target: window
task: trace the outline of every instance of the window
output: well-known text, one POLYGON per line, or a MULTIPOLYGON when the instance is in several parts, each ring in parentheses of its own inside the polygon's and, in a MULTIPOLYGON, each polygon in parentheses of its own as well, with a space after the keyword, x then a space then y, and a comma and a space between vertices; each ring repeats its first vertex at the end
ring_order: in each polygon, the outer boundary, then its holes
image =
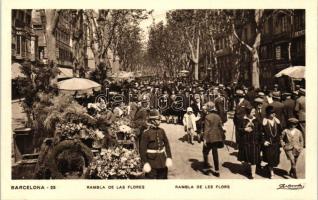
POLYGON ((277 46, 275 50, 276 50, 276 60, 281 60, 282 59, 281 54, 281 46, 277 46))
POLYGON ((265 34, 269 33, 269 23, 267 20, 264 25, 263 32, 265 34))
POLYGON ((282 22, 281 20, 282 28, 282 32, 286 32, 288 29, 288 21, 287 16, 283 16, 285 17, 282 17, 282 22))
POLYGON ((300 55, 304 54, 305 50, 305 43, 304 39, 301 39, 296 41, 296 46, 295 44, 296 48, 296 55, 300 55))
POLYGON ((276 22, 275 33, 280 34, 278 33, 283 33, 288 31, 289 27, 288 22, 289 24, 288 16, 286 15, 281 16, 277 17, 276 22))
POLYGON ((295 31, 297 31, 304 30, 305 28, 305 12, 303 11, 298 11, 300 12, 296 12, 294 20, 295 26, 295 31))
POLYGON ((18 21, 23 22, 24 16, 24 12, 20 10, 21 11, 17 11, 17 20, 20 20, 18 21))
POLYGON ((21 41, 21 52, 23 58, 25 55, 25 40, 22 36, 21 41))
POLYGON ((263 59, 267 59, 268 57, 267 46, 262 46, 261 49, 261 55, 263 59))
POLYGON ((31 27, 31 15, 27 14, 26 13, 25 22, 26 25, 31 27))
POLYGON ((12 26, 14 26, 15 19, 17 11, 16 10, 12 10, 12 26))
POLYGON ((20 56, 21 52, 21 36, 19 35, 17 36, 16 47, 17 47, 16 50, 16 54, 20 56))

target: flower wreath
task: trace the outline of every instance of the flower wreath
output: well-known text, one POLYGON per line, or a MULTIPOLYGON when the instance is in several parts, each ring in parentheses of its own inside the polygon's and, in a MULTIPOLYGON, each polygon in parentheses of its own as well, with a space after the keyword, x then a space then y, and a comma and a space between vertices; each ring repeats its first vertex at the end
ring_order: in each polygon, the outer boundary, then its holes
POLYGON ((58 170, 57 161, 56 163, 57 158, 63 151, 68 150, 73 150, 82 154, 85 160, 85 165, 88 166, 90 162, 91 162, 93 158, 93 154, 89 148, 81 142, 77 140, 64 140, 54 147, 54 148, 49 156, 48 161, 47 160, 48 164, 51 174, 51 177, 54 179, 63 179, 64 177, 62 173, 58 170))

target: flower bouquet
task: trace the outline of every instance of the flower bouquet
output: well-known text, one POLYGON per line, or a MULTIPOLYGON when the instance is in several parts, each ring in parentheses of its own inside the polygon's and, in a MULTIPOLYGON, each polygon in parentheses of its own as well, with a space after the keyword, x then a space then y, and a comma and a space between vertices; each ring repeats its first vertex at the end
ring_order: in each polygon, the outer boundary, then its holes
POLYGON ((134 150, 129 150, 121 147, 117 147, 113 149, 102 150, 101 153, 96 156, 90 164, 88 170, 89 176, 98 178, 103 179, 121 179, 134 178, 142 175, 142 166, 141 159, 138 153, 134 150))
POLYGON ((128 118, 124 117, 116 121, 110 126, 110 130, 111 134, 119 140, 129 140, 134 141, 134 139, 136 136, 136 131, 132 128, 131 127, 131 122, 128 118))

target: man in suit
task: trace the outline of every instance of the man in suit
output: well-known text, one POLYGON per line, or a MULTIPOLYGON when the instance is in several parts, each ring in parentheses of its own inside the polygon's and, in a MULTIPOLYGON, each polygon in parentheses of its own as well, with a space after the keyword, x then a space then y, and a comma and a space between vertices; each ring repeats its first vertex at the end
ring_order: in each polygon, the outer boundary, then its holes
POLYGON ((246 112, 247 109, 245 108, 250 108, 252 107, 250 103, 250 102, 245 99, 245 95, 243 91, 241 90, 237 90, 236 93, 237 99, 238 97, 238 102, 237 102, 235 110, 234 117, 233 121, 236 128, 235 134, 236 138, 236 144, 239 144, 240 142, 240 137, 239 139, 240 134, 238 128, 242 122, 242 121, 244 117, 247 113, 246 112))
POLYGON ((215 90, 215 93, 216 97, 214 103, 215 103, 215 107, 217 111, 217 112, 221 118, 222 120, 223 125, 227 120, 227 114, 226 110, 227 104, 226 106, 227 101, 223 95, 217 90, 215 90))
POLYGON ((286 119, 286 120, 291 118, 295 118, 295 109, 296 101, 291 98, 292 94, 290 93, 284 93, 283 95, 285 99, 282 103, 284 104, 284 111, 286 119))
POLYGON ((149 126, 147 130, 145 130, 141 138, 140 147, 140 152, 141 160, 143 161, 144 165, 143 169, 146 174, 146 178, 151 179, 168 179, 168 167, 172 167, 172 157, 169 142, 165 132, 162 128, 159 127, 160 123, 160 116, 159 111, 154 109, 150 111, 149 116, 149 126))
POLYGON ((280 120, 282 129, 284 129, 286 126, 286 118, 284 112, 284 104, 280 102, 281 96, 280 97, 280 92, 275 91, 275 92, 272 93, 273 102, 269 105, 273 106, 274 110, 274 112, 277 118, 280 120))
POLYGON ((201 86, 199 89, 199 91, 200 95, 199 93, 200 99, 202 104, 205 104, 208 100, 208 98, 206 94, 204 94, 204 90, 201 86))
POLYGON ((198 114, 199 114, 202 108, 202 104, 201 102, 200 97, 197 93, 195 96, 195 102, 193 102, 191 106, 196 117, 198 114))
POLYGON ((139 146, 142 135, 145 129, 147 129, 148 125, 147 126, 148 113, 148 109, 149 103, 147 99, 142 99, 141 102, 138 102, 138 109, 136 112, 134 119, 134 124, 137 129, 139 129, 139 134, 137 135, 136 144, 137 150, 139 150, 139 146))
POLYGON ((255 99, 257 95, 255 91, 254 87, 250 87, 248 90, 247 95, 246 93, 246 98, 250 103, 254 105, 254 99, 255 99))
POLYGON ((258 97, 254 100, 254 104, 256 105, 255 110, 256 112, 255 117, 256 117, 258 122, 261 124, 263 120, 263 119, 265 116, 265 110, 263 104, 264 100, 262 98, 258 97))
POLYGON ((296 100, 295 110, 297 113, 298 118, 300 127, 303 134, 304 142, 304 148, 305 146, 305 132, 306 112, 306 104, 305 93, 305 89, 301 88, 299 89, 299 93, 300 97, 296 100))
POLYGON ((215 176, 219 177, 220 175, 219 170, 219 166, 218 149, 224 147, 224 143, 225 137, 221 119, 219 115, 217 113, 213 102, 208 102, 207 105, 208 114, 205 117, 205 127, 203 135, 203 149, 204 167, 207 168, 209 167, 208 158, 208 154, 212 149, 212 153, 214 165, 214 172, 215 176))

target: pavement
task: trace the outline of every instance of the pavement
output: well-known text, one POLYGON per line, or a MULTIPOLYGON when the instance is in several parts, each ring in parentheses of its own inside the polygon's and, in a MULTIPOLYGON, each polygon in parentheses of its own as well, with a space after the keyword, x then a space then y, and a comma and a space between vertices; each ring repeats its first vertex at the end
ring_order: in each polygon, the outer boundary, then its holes
MULTIPOLYGON (((209 173, 207 175, 205 170, 203 170, 202 143, 194 142, 194 145, 187 143, 183 126, 172 124, 162 123, 161 127, 165 130, 170 143, 173 160, 173 165, 169 170, 169 179, 248 179, 246 171, 248 170, 237 159, 237 155, 238 151, 231 146, 226 146, 219 150, 220 173, 221 177, 216 177, 209 173)), ((12 103, 12 128, 23 127, 26 117, 20 102, 16 101, 12 103)), ((272 179, 289 179, 288 172, 290 168, 290 163, 286 156, 284 151, 281 149, 281 155, 280 163, 274 171, 275 175, 272 179)), ((298 178, 305 178, 305 148, 298 159, 297 168, 297 172, 298 178)), ((235 141, 235 134, 233 134, 234 127, 233 126, 233 122, 230 118, 224 126, 226 130, 226 140, 230 143, 235 141)), ((256 174, 255 179, 268 179, 262 172, 261 175, 256 174)), ((210 152, 209 161, 212 167, 213 166, 212 157, 210 152)), ((264 166, 266 163, 262 163, 264 166)))
POLYGON ((12 109, 11 107, 12 113, 12 122, 11 127, 12 125, 12 130, 14 130, 16 128, 24 127, 26 120, 27 122, 27 117, 25 111, 24 113, 23 108, 20 101, 14 100, 16 101, 12 101, 12 109))
MULTIPOLYGON (((220 173, 220 177, 213 176, 211 173, 206 174, 206 170, 203 169, 202 144, 195 141, 193 146, 186 141, 185 133, 183 127, 184 126, 171 124, 162 123, 161 127, 165 130, 170 143, 172 154, 173 165, 169 170, 169 179, 248 179, 247 172, 247 167, 241 164, 241 162, 237 160, 237 156, 238 150, 236 150, 230 146, 226 146, 219 150, 220 173)), ((290 169, 290 162, 287 158, 284 151, 281 148, 280 163, 274 170, 275 176, 271 179, 289 179, 288 173, 290 169)), ((305 148, 298 159, 297 168, 297 172, 298 178, 305 178, 305 148)), ((226 141, 235 141, 235 136, 232 136, 233 130, 233 123, 231 119, 225 124, 226 134, 226 141)), ((255 174, 255 179, 268 179, 266 176, 266 170, 263 169, 261 175, 255 174)), ((212 167, 213 165, 212 154, 210 151, 209 157, 209 161, 212 167)), ((266 163, 262 163, 262 167, 266 165, 266 163)))

